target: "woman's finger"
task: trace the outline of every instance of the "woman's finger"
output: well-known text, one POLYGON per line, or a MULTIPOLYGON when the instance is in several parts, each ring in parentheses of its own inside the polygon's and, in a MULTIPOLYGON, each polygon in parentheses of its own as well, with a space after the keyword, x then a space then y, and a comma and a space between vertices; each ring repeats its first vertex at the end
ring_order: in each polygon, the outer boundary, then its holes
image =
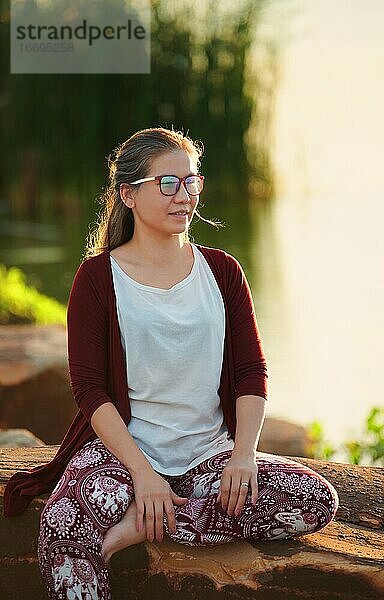
POLYGON ((163 517, 164 513, 163 506, 163 501, 159 501, 159 502, 155 504, 155 521, 154 526, 155 524, 156 540, 160 542, 161 542, 163 538, 163 517))
POLYGON ((144 522, 144 504, 142 500, 138 499, 136 499, 136 528, 139 533, 143 530, 144 522))
POLYGON ((247 478, 243 476, 241 479, 240 483, 239 492, 237 503, 234 512, 235 516, 239 516, 244 506, 247 495, 249 491, 249 482, 247 486, 243 485, 241 485, 242 483, 247 481, 247 478))
POLYGON ((151 543, 154 539, 154 507, 152 502, 148 501, 145 505, 145 512, 146 528, 146 532, 147 538, 151 543))
POLYGON ((226 511, 230 492, 230 476, 225 473, 227 472, 223 471, 223 474, 221 479, 220 488, 220 499, 221 505, 224 511, 226 511))
POLYGON ((171 533, 175 534, 176 532, 176 527, 175 512, 173 504, 171 501, 166 501, 165 504, 165 511, 169 529, 171 533))
POLYGON ((258 497, 258 487, 257 472, 253 474, 251 478, 252 494, 252 503, 255 504, 256 504, 258 497))
POLYGON ((232 475, 231 480, 231 487, 228 504, 227 511, 228 516, 232 516, 238 499, 241 480, 240 479, 240 475, 234 476, 236 475, 232 475))

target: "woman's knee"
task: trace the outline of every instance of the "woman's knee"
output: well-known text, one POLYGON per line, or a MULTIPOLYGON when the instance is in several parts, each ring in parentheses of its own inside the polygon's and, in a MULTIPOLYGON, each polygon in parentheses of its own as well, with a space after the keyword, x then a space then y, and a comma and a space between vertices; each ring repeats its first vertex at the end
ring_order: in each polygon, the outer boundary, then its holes
POLYGON ((337 511, 339 504, 339 497, 337 492, 333 485, 323 476, 311 469, 305 468, 303 473, 308 483, 307 487, 308 495, 307 505, 317 506, 319 511, 323 510, 322 518, 316 527, 316 531, 328 524, 334 517, 337 511))
POLYGON ((320 531, 332 521, 337 511, 339 500, 337 492, 331 483, 318 473, 310 469, 306 469, 303 475, 302 494, 298 494, 288 512, 283 510, 275 515, 275 519, 282 525, 286 525, 286 531, 295 535, 303 535, 320 531))
POLYGON ((319 480, 323 490, 323 495, 319 498, 319 502, 323 502, 324 512, 324 517, 323 522, 319 524, 315 531, 317 531, 321 529, 332 521, 336 514, 339 506, 339 497, 337 492, 333 485, 329 481, 323 477, 316 473, 314 476, 319 480))
POLYGON ((100 440, 96 439, 84 445, 70 460, 63 474, 52 493, 44 509, 44 519, 56 523, 60 520, 63 528, 74 519, 76 514, 88 515, 99 529, 105 530, 117 523, 125 513, 134 497, 134 491, 132 479, 129 472, 111 452, 107 450, 100 440))
POLYGON ((254 512, 260 527, 252 526, 250 533, 269 539, 282 539, 288 537, 303 535, 318 531, 330 523, 336 513, 339 504, 339 500, 337 492, 331 483, 321 475, 303 464, 276 455, 263 455, 259 463, 258 481, 259 485, 259 499, 254 508, 249 505, 246 510, 252 522, 252 513, 254 512), (276 507, 272 515, 270 512, 270 505, 271 501, 276 507))

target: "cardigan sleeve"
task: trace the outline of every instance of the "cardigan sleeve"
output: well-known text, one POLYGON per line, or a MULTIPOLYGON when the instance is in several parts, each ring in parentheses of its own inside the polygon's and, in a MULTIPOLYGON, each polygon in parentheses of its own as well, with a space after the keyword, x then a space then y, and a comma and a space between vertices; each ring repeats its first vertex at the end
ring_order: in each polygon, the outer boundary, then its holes
POLYGON ((67 343, 70 384, 75 401, 89 423, 95 410, 104 403, 113 401, 107 393, 107 363, 108 341, 108 315, 106 297, 102 290, 100 281, 88 272, 86 260, 78 269, 75 275, 69 297, 67 312, 67 343))
POLYGON ((239 262, 231 255, 227 254, 228 265, 227 280, 228 309, 232 342, 235 377, 235 398, 245 395, 255 395, 267 399, 267 368, 266 361, 259 332, 250 288, 244 272, 239 262))

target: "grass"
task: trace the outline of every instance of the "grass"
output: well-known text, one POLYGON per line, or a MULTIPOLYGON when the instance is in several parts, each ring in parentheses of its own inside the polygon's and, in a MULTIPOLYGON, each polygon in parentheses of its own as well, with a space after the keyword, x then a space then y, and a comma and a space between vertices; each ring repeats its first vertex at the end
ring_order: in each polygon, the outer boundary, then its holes
POLYGON ((21 269, 13 266, 7 269, 5 265, 0 264, 0 324, 30 323, 37 324, 66 324, 66 306, 61 304, 56 300, 41 293, 37 289, 26 282, 26 276, 21 269))

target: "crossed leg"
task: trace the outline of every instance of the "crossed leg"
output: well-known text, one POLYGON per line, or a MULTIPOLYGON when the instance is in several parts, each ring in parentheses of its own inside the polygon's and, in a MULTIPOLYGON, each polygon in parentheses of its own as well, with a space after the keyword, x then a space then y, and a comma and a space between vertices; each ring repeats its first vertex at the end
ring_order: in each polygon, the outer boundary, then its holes
POLYGON ((290 538, 318 531, 331 521, 338 507, 338 495, 332 484, 319 474, 299 463, 277 455, 257 452, 258 476, 258 499, 254 506, 251 501, 251 490, 247 495, 243 510, 238 517, 228 515, 216 501, 223 469, 231 455, 231 451, 227 451, 210 458, 181 476, 168 478, 175 492, 190 499, 184 506, 175 507, 177 532, 172 534, 164 520, 164 526, 168 535, 177 542, 189 545, 200 545, 221 544, 239 539, 256 540, 268 540, 290 538))
MULTIPOLYGON (((50 598, 54 600, 73 600, 84 597, 100 600, 111 600, 107 563, 110 554, 145 539, 145 533, 137 534, 134 525, 136 513, 133 484, 130 474, 115 456, 97 438, 83 446, 72 458, 41 513, 38 547, 39 567, 50 598)), ((270 540, 294 537, 318 531, 332 520, 338 506, 337 492, 327 480, 309 468, 280 456, 257 452, 259 497, 253 506, 249 492, 242 513, 237 517, 228 515, 216 501, 223 469, 232 452, 226 451, 206 460, 184 474, 176 477, 163 475, 176 493, 190 499, 185 505, 175 507, 177 532, 170 533, 166 517, 164 517, 164 528, 169 537, 180 543, 190 545, 207 545, 220 544, 240 539, 257 540, 270 540)))

